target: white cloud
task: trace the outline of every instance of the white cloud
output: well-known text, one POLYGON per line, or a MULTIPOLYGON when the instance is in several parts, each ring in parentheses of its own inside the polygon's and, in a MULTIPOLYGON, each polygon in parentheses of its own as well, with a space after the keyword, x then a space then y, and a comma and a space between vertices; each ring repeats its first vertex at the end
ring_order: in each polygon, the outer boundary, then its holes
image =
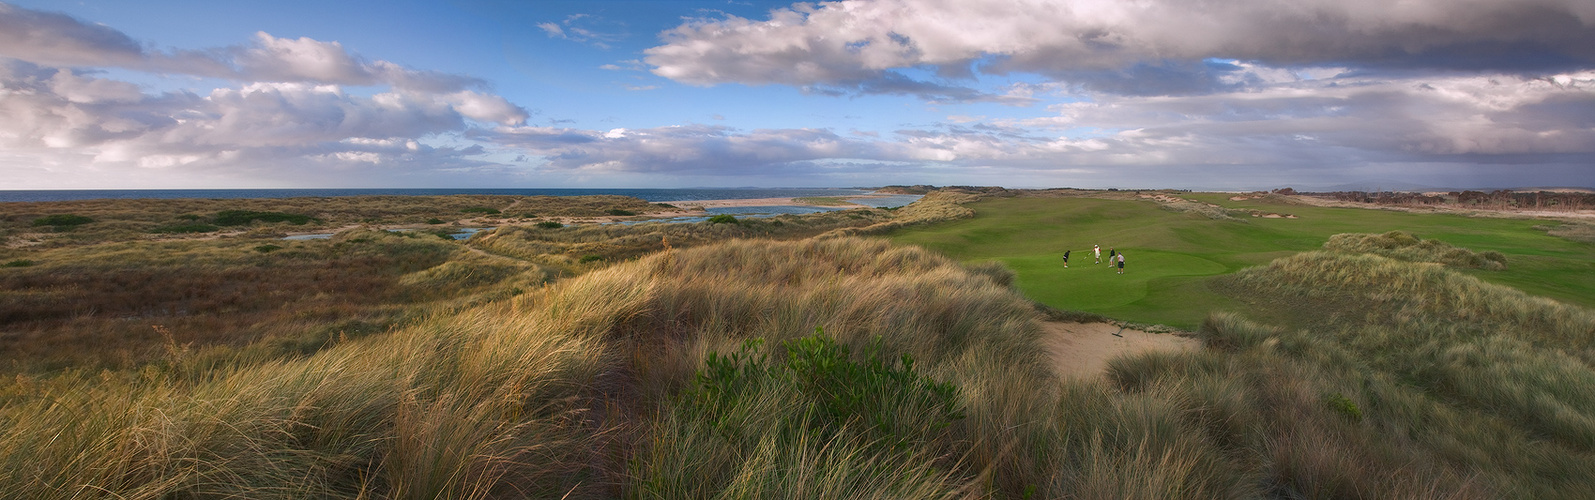
POLYGON ((385 85, 425 92, 451 92, 485 87, 485 82, 472 77, 413 69, 387 61, 368 61, 346 50, 339 42, 300 38, 280 38, 259 31, 248 44, 199 50, 159 51, 148 50, 125 34, 106 26, 87 23, 65 15, 26 9, 0 3, 0 56, 50 67, 113 67, 168 74, 178 74, 246 81, 297 82, 364 86, 385 85))
POLYGON ((549 37, 563 39, 567 37, 563 29, 557 24, 550 22, 546 22, 535 25, 544 31, 549 37))
POLYGON ((537 23, 536 27, 544 31, 550 38, 570 40, 600 48, 606 49, 610 48, 612 43, 625 39, 627 35, 621 31, 621 26, 587 14, 573 14, 558 23, 552 22, 537 23))
POLYGON ((696 85, 721 84, 854 85, 884 78, 903 68, 932 67, 949 74, 966 74, 972 65, 986 72, 1031 72, 1069 80, 1094 81, 1101 88, 1137 93, 1185 93, 1202 86, 1220 86, 1233 68, 1203 62, 1210 58, 1260 62, 1273 67, 1352 65, 1356 67, 1490 69, 1505 71, 1590 67, 1595 61, 1595 5, 1585 0, 1412 0, 1394 3, 1376 0, 1339 0, 1195 2, 1180 0, 844 0, 776 9, 763 21, 734 17, 693 20, 662 34, 666 43, 646 51, 657 75, 696 85), (1167 84, 1132 84, 1147 79, 1172 80, 1167 84))

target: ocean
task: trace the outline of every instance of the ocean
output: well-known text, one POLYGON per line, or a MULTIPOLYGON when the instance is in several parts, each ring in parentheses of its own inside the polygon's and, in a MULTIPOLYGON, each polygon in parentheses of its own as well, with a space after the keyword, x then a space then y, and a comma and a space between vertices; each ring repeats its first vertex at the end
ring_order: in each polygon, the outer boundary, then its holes
POLYGON ((868 194, 872 190, 855 188, 694 188, 672 189, 613 189, 471 188, 461 189, 439 188, 418 189, 204 189, 182 190, 0 190, 0 202, 66 201, 96 199, 152 199, 205 198, 218 199, 364 196, 373 195, 443 195, 464 194, 487 195, 548 195, 552 196, 615 195, 631 196, 651 202, 686 200, 752 199, 763 198, 838 196, 868 194))

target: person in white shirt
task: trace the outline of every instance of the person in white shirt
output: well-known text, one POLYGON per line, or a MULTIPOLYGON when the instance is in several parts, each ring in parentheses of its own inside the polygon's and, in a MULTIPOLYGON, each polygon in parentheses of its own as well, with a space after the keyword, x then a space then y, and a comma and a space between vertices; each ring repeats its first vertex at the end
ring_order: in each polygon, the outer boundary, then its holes
POLYGON ((1093 250, 1096 264, 1101 264, 1101 254, 1099 245, 1093 245, 1093 250))

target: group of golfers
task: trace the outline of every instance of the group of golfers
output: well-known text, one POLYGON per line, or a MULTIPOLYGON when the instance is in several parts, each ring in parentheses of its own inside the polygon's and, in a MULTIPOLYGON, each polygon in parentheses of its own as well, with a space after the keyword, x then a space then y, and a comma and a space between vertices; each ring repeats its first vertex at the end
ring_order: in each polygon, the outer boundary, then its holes
MULTIPOLYGON (((1117 274, 1124 274, 1125 258, 1123 253, 1116 251, 1116 249, 1110 248, 1108 259, 1108 263, 1110 267, 1117 265, 1118 270, 1117 274)), ((1099 245, 1094 245, 1092 250, 1096 265, 1102 263, 1102 253, 1099 245)), ((1063 255, 1063 262, 1065 268, 1069 267, 1070 250, 1066 250, 1063 255)))

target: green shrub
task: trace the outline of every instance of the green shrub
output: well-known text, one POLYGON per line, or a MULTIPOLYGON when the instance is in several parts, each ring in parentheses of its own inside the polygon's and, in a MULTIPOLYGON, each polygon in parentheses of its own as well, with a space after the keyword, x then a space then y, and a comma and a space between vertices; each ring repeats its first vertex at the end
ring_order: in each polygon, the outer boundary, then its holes
POLYGON ((546 221, 535 224, 536 227, 547 229, 557 229, 565 226, 561 223, 553 221, 546 221))
POLYGON ((1363 416, 1361 410, 1355 403, 1342 394, 1337 392, 1327 396, 1326 401, 1329 407, 1334 411, 1348 418, 1354 422, 1361 422, 1363 416))
POLYGON ((477 213, 489 215, 494 215, 501 214, 500 210, 488 207, 483 207, 477 206, 475 207, 469 207, 461 210, 462 213, 477 213))
POLYGON ((580 263, 587 263, 604 260, 604 257, 600 255, 589 254, 581 257, 579 260, 580 263))
POLYGON ((25 259, 19 259, 6 262, 2 265, 0 267, 25 267, 32 266, 36 264, 34 261, 25 259))
POLYGON ((196 221, 202 218, 201 216, 194 214, 183 214, 176 216, 176 218, 189 221, 196 221))
POLYGON ((254 250, 261 253, 268 253, 282 249, 283 247, 277 245, 269 244, 254 246, 254 250))
POLYGON ((853 360, 849 347, 824 336, 822 329, 816 328, 816 334, 785 342, 786 359, 778 363, 770 363, 767 355, 757 354, 762 342, 756 338, 745 342, 741 352, 726 356, 710 353, 696 379, 699 386, 692 396, 696 405, 714 421, 737 412, 736 408, 744 399, 781 386, 793 387, 813 405, 814 411, 806 416, 803 428, 822 431, 821 442, 850 429, 867 430, 867 442, 883 444, 896 448, 923 441, 964 417, 956 386, 916 374, 912 357, 904 353, 895 363, 883 360, 880 337, 867 349, 863 362, 853 360))
POLYGON ((633 216, 637 214, 635 212, 621 209, 611 209, 606 212, 610 215, 615 216, 633 216))
POLYGON ((734 224, 741 222, 732 215, 726 214, 713 215, 707 219, 707 222, 713 224, 729 223, 734 224))
POLYGON ((257 221, 270 223, 287 222, 297 225, 303 225, 312 220, 310 216, 278 212, 265 212, 242 210, 225 210, 217 213, 214 219, 214 223, 221 226, 234 226, 247 225, 257 221))
POLYGON ((32 226, 37 227, 45 226, 66 227, 70 227, 95 222, 94 220, 88 217, 72 214, 55 214, 38 218, 32 221, 32 226))
POLYGON ((162 226, 152 229, 150 233, 171 234, 204 233, 217 231, 219 227, 211 224, 201 223, 185 223, 162 226))
POLYGON ((669 209, 676 209, 679 208, 675 206, 670 204, 662 203, 655 203, 654 205, 657 207, 669 209))
POLYGON ((437 218, 430 218, 425 221, 428 224, 442 224, 445 222, 441 219, 437 218))

